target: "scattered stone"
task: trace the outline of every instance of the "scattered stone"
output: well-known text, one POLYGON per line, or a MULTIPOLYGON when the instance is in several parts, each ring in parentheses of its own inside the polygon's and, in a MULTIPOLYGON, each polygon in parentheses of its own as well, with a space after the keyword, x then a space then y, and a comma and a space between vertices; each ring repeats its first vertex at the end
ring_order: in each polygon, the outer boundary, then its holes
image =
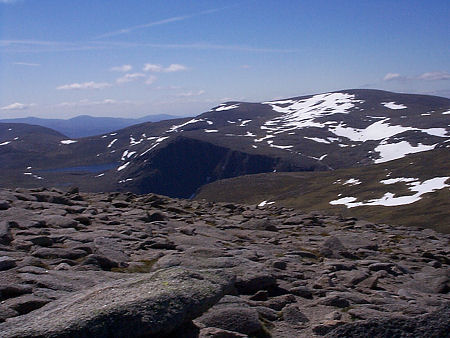
POLYGON ((297 325, 309 322, 309 320, 303 312, 295 305, 288 305, 283 308, 283 309, 282 313, 284 321, 292 325, 297 325))

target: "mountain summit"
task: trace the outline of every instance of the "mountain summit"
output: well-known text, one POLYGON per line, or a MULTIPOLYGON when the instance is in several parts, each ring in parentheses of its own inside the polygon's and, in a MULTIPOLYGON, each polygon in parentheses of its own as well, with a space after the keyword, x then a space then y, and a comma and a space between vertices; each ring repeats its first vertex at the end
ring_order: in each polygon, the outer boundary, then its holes
MULTIPOLYGON (((144 123, 99 136, 70 140, 59 140, 57 152, 39 154, 41 159, 31 163, 25 155, 20 165, 41 170, 41 185, 48 180, 52 185, 75 183, 90 190, 124 190, 139 193, 153 192, 178 197, 190 197, 202 185, 220 179, 248 174, 279 171, 306 171, 331 170, 387 162, 410 154, 449 146, 450 132, 450 99, 423 95, 401 94, 376 90, 346 90, 258 103, 234 102, 224 103, 194 118, 168 120, 155 123, 144 123), (106 165, 110 170, 74 176, 77 167, 96 168, 100 165, 106 165), (62 174, 72 167, 72 175, 62 174), (77 181, 82 176, 82 182, 77 181)), ((21 139, 11 129, 9 139, 5 132, 0 135, 0 154, 5 164, 11 151, 21 139)))

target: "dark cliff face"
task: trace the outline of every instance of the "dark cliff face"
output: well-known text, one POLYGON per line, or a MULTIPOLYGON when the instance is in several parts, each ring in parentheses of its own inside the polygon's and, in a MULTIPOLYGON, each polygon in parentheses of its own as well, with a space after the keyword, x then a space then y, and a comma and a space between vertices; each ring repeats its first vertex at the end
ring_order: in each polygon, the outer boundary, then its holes
POLYGON ((297 165, 286 162, 279 158, 245 153, 191 138, 179 137, 150 157, 141 160, 128 170, 127 176, 133 179, 132 183, 120 187, 140 194, 153 192, 173 197, 187 198, 193 195, 200 186, 221 179, 250 174, 269 172, 276 170, 290 171, 307 170, 317 170, 324 169, 311 163, 297 165))

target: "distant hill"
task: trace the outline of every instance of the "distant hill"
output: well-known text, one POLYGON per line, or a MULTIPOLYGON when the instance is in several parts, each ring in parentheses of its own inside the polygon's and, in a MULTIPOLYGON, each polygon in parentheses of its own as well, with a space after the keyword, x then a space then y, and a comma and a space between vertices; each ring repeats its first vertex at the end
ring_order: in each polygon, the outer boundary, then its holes
POLYGON ((416 154, 412 154, 400 159, 384 163, 362 167, 323 172, 268 173, 243 176, 214 182, 202 187, 195 198, 199 200, 204 199, 210 201, 270 205, 291 207, 304 211, 317 211, 349 217, 363 217, 374 222, 387 223, 399 225, 430 227, 442 232, 450 233, 450 149, 442 148, 416 154))
POLYGON ((158 114, 156 115, 150 115, 139 118, 123 118, 101 117, 95 117, 87 115, 82 115, 69 119, 47 119, 32 117, 9 119, 0 119, 0 122, 7 123, 22 123, 42 126, 53 129, 71 138, 78 138, 97 135, 121 129, 136 124, 147 122, 157 122, 163 120, 178 118, 176 116, 165 114, 158 114))
MULTIPOLYGON (((58 186, 77 185, 84 190, 95 191, 129 191, 140 194, 151 192, 176 197, 190 197, 202 186, 217 180, 258 173, 324 171, 328 176, 338 169, 361 167, 383 163, 402 158, 409 154, 450 147, 450 99, 432 96, 404 94, 375 90, 343 90, 334 92, 259 103, 233 102, 223 103, 194 118, 183 118, 150 123, 142 123, 112 132, 78 139, 54 140, 54 144, 41 152, 39 158, 33 157, 33 162, 25 156, 10 162, 17 166, 21 160, 23 170, 0 177, 0 186, 33 186, 37 185, 58 186), (23 174, 27 166, 31 166, 42 179, 38 182, 23 174)), ((4 159, 5 171, 9 162, 7 158, 14 153, 14 140, 7 140, 11 142, 0 147, 0 153, 4 159)), ((33 149, 35 145, 31 141, 28 149, 33 149)))

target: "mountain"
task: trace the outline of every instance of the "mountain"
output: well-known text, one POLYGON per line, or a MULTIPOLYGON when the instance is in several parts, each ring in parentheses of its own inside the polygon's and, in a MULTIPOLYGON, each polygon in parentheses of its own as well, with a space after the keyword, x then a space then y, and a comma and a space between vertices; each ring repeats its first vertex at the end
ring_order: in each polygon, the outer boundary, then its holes
MULTIPOLYGON (((35 182, 18 171, 14 179, 11 175, 0 181, 3 187, 19 183, 26 186, 45 185, 62 186, 73 184, 90 191, 129 191, 137 193, 153 192, 176 197, 191 197, 202 185, 221 179, 267 172, 329 171, 338 169, 365 166, 402 158, 408 154, 449 147, 450 99, 431 96, 403 94, 374 90, 345 90, 341 91, 260 103, 230 102, 222 104, 194 118, 186 118, 139 124, 110 133, 74 140, 60 140, 55 151, 42 153, 42 160, 35 163, 23 159, 23 165, 31 166, 42 178, 41 182, 35 182)), ((0 153, 8 151, 12 143, 0 148, 0 153)))
POLYGON ((252 204, 283 206, 305 211, 315 211, 347 217, 360 217, 375 222, 399 225, 433 228, 441 232, 450 233, 450 152, 447 147, 409 155, 404 158, 384 163, 361 167, 324 172, 267 173, 243 176, 219 181, 203 186, 194 199, 202 200, 252 204))
POLYGON ((123 118, 101 117, 95 117, 87 115, 82 115, 68 119, 47 119, 32 117, 9 119, 0 119, 0 122, 7 123, 22 123, 42 126, 53 129, 71 138, 78 138, 102 134, 124 128, 136 124, 147 122, 157 122, 163 120, 176 118, 176 116, 165 114, 158 114, 156 115, 150 115, 139 118, 123 118))

